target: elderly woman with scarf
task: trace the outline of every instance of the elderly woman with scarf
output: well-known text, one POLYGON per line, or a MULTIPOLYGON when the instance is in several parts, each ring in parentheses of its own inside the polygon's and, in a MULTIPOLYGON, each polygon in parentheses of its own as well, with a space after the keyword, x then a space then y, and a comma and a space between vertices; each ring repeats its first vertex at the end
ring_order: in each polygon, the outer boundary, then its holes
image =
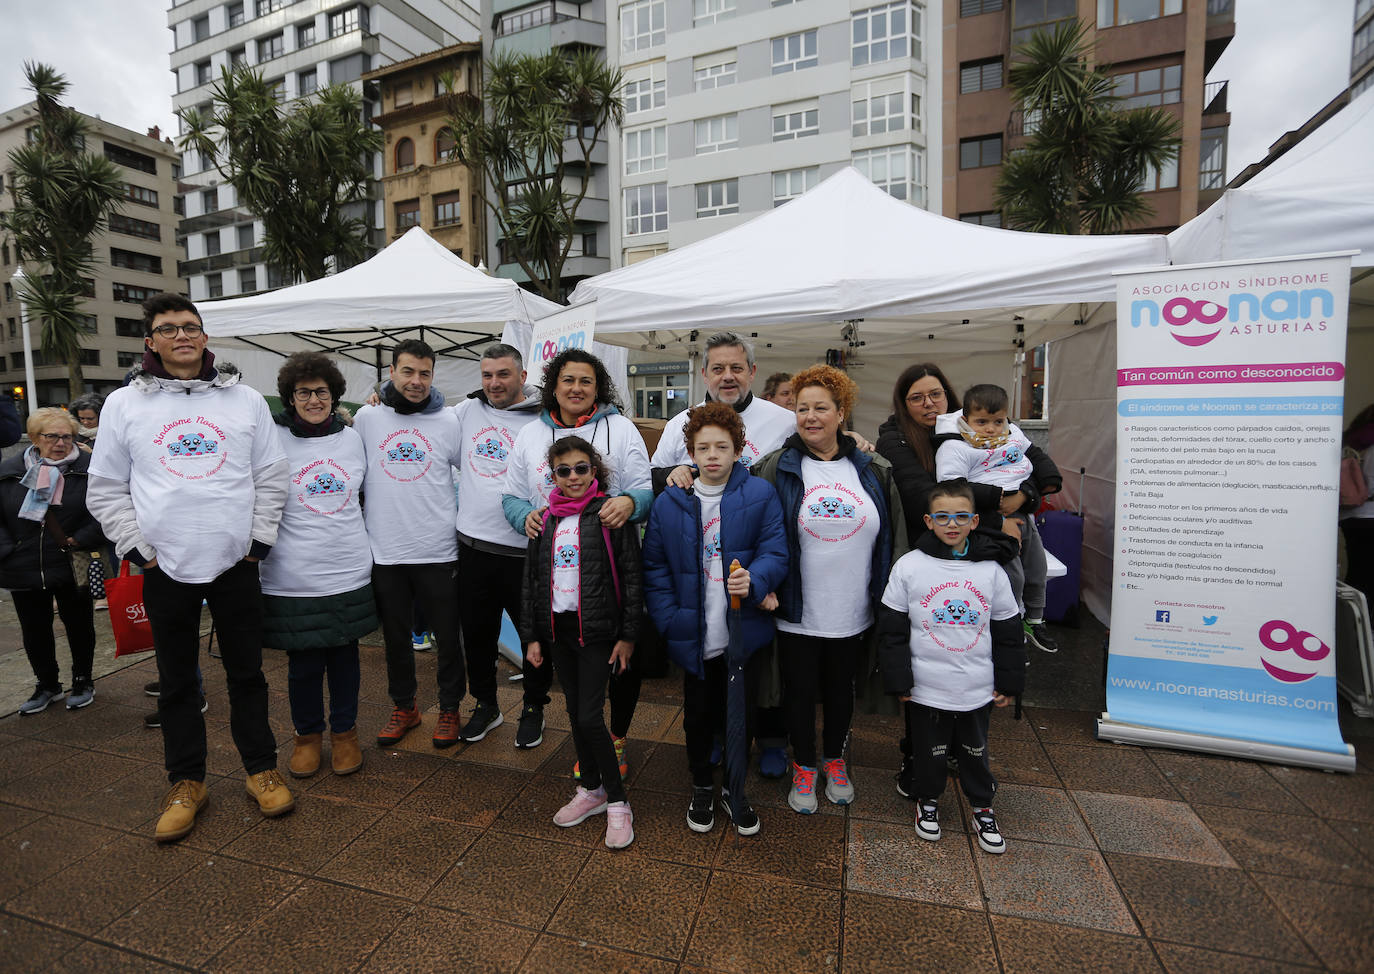
POLYGON ((85 501, 90 454, 75 447, 77 423, 68 412, 53 407, 36 410, 28 419, 27 430, 33 445, 0 465, 0 587, 11 589, 24 643, 37 683, 34 694, 20 706, 20 715, 37 714, 62 696, 53 626, 53 602, 55 597, 72 656, 71 689, 67 697, 67 709, 84 708, 95 698, 92 672, 95 638, 92 601, 88 591, 78 587, 67 552, 74 548, 91 549, 106 544, 99 524, 87 509, 85 501))

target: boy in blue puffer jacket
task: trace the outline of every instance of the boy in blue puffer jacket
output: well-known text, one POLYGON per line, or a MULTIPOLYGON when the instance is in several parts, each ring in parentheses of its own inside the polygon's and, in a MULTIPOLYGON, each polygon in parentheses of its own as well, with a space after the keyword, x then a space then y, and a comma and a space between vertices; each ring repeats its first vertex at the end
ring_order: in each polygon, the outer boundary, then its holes
MULTIPOLYGON (((686 446, 700 474, 690 490, 670 486, 654 502, 644 540, 644 592, 647 611, 666 640, 669 656, 684 669, 684 729, 694 791, 687 817, 690 829, 704 834, 714 827, 713 767, 710 758, 713 736, 725 727, 727 701, 729 628, 727 615, 730 596, 740 598, 739 650, 751 661, 744 666, 746 696, 752 700, 757 682, 752 653, 774 639, 774 622, 769 613, 778 605, 774 591, 786 576, 788 551, 781 506, 771 483, 751 476, 747 467, 738 462, 744 446, 744 425, 732 406, 712 402, 693 408, 683 430, 686 446), (727 574, 727 566, 736 559, 743 566, 727 574)), ((755 835, 760 829, 759 817, 739 795, 734 823, 740 835, 755 835)))

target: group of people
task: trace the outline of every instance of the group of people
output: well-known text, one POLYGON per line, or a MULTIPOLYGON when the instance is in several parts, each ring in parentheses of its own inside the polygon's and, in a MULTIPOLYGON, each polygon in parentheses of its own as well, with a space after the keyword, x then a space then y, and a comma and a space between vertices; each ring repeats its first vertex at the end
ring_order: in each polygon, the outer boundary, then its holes
MULTIPOLYGON (((897 789, 918 802, 917 835, 939 839, 938 804, 951 758, 975 812, 980 847, 1001 853, 986 746, 991 706, 1004 706, 1024 688, 1026 642, 1055 651, 1042 619, 1045 565, 1032 513, 1060 484, 1054 464, 1008 421, 1005 391, 976 385, 962 403, 938 366, 921 363, 901 374, 876 446, 849 430, 858 388, 842 370, 820 365, 768 379, 768 398, 752 394, 757 369, 751 344, 729 331, 710 336, 704 349, 705 402, 669 420, 651 459, 599 358, 579 348, 561 352, 531 386, 518 349, 496 343, 481 355, 481 388, 452 406, 434 385, 435 352, 421 341, 399 342, 375 402, 348 416, 340 371, 320 353, 293 354, 278 373, 279 414, 213 355, 195 305, 166 293, 145 303, 146 354, 127 386, 106 399, 91 455, 74 444, 82 430, 67 412, 42 409, 29 420, 34 447, 0 468, 0 566, 27 545, 54 575, 33 589, 34 632, 46 625, 48 641, 26 638, 43 706, 62 695, 51 638, 52 595, 67 621, 58 552, 108 539, 122 558, 140 567, 158 663, 158 707, 168 779, 155 838, 169 842, 188 834, 205 802, 205 730, 198 658, 202 601, 213 617, 228 682, 231 732, 247 773, 246 790, 269 817, 295 807, 268 723, 262 647, 286 650, 293 743, 286 770, 298 778, 316 773, 327 755, 335 774, 356 772, 365 761, 358 736, 359 637, 381 626, 392 712, 375 741, 391 747, 422 723, 411 628, 418 612, 433 635, 437 660, 435 748, 481 740, 503 720, 495 689, 501 613, 515 621, 525 656, 516 748, 541 745, 553 672, 559 675, 576 752, 576 790, 553 822, 570 828, 604 812, 608 848, 633 842, 625 749, 644 670, 634 655, 652 627, 684 674, 684 729, 693 788, 686 824, 707 833, 720 807, 743 836, 761 829, 742 787, 749 742, 756 742, 765 776, 791 775, 790 808, 815 813, 820 789, 836 805, 856 799, 844 756, 857 695, 901 703, 907 720, 897 789), (727 784, 717 800, 714 775, 724 766, 727 784)), ((73 687, 90 688, 90 653, 73 638, 73 687)))

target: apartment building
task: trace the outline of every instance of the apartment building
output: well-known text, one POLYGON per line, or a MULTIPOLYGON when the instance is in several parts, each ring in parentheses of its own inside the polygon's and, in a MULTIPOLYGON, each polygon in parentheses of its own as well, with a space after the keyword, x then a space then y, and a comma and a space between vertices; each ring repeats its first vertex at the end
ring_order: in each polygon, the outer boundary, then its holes
POLYGON ((1350 78, 1351 98, 1356 97, 1374 85, 1374 0, 1355 0, 1350 78))
MULTIPOLYGON (((378 90, 363 83, 363 75, 378 67, 481 37, 477 10, 462 0, 380 0, 370 3, 304 0, 184 0, 167 11, 172 38, 171 67, 175 79, 174 110, 210 106, 213 87, 224 67, 248 64, 276 84, 281 102, 303 97, 328 84, 349 83, 363 92, 365 118, 378 110, 378 90)), ((183 248, 181 269, 193 300, 250 293, 287 284, 261 259, 262 223, 237 202, 233 188, 222 182, 211 161, 190 150, 184 153, 178 192, 184 200, 184 218, 179 235, 183 248)), ((379 182, 357 210, 367 225, 370 249, 385 246, 383 192, 379 182)), ((380 152, 373 164, 379 179, 383 170, 380 152)))
MULTIPOLYGON (((110 218, 108 229, 93 238, 95 262, 81 309, 87 333, 82 342, 82 367, 88 391, 107 393, 118 387, 126 371, 141 360, 143 341, 141 302, 157 292, 186 290, 177 272, 176 230, 179 218, 175 210, 177 152, 155 127, 145 135, 85 114, 87 152, 100 153, 120 167, 126 201, 110 218)), ((25 361, 20 300, 11 279, 18 268, 20 255, 12 237, 0 230, 0 385, 10 388, 25 384, 25 361)), ((8 153, 24 143, 37 123, 37 108, 31 103, 0 113, 0 212, 13 208, 13 175, 8 153)), ((64 404, 70 400, 66 361, 47 361, 40 348, 41 322, 30 318, 30 339, 35 352, 36 405, 64 404)))

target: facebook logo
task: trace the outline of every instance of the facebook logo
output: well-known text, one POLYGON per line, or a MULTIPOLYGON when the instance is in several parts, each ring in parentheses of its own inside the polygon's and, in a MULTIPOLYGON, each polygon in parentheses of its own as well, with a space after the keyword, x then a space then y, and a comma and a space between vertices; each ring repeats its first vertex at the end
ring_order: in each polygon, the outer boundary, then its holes
POLYGON ((1155 617, 1155 622, 1166 623, 1170 622, 1170 610, 1156 610, 1155 617))

